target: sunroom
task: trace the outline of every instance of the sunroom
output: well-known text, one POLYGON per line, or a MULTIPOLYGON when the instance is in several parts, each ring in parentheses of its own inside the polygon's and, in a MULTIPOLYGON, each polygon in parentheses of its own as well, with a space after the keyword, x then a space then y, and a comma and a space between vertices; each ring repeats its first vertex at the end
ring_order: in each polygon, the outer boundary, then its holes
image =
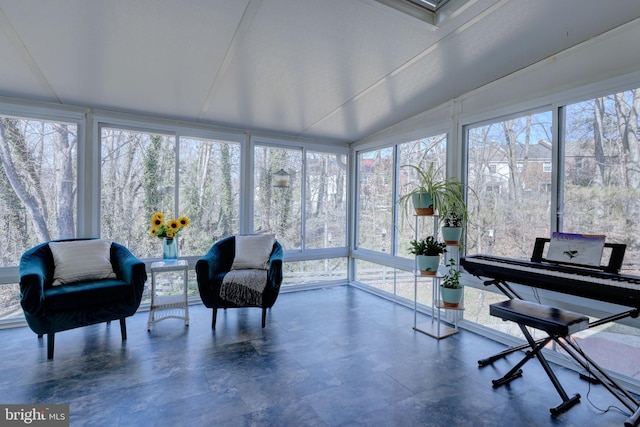
MULTIPOLYGON (((445 344, 450 338, 439 340, 414 330, 416 316, 433 323, 435 312, 430 283, 416 276, 410 240, 438 232, 431 219, 417 218, 398 202, 416 177, 406 165, 439 166, 443 176, 463 181, 470 216, 462 245, 443 257, 483 254, 529 261, 536 239, 556 232, 606 235, 607 242, 626 244, 622 275, 640 276, 639 202, 640 120, 640 58, 636 54, 640 31, 640 3, 624 0, 613 6, 600 1, 452 0, 425 2, 379 0, 320 1, 223 1, 188 3, 166 1, 64 2, 0 2, 0 45, 3 56, 0 85, 0 212, 5 227, 0 247, 0 334, 26 327, 20 301, 18 262, 23 251, 44 241, 75 237, 100 237, 122 243, 149 266, 161 257, 161 240, 149 235, 149 218, 155 211, 191 219, 180 235, 180 258, 189 262, 188 296, 195 313, 202 313, 194 266, 216 241, 234 234, 273 233, 284 248, 284 279, 281 295, 338 288, 382 298, 390 310, 404 310, 411 339, 445 344), (288 176, 284 186, 276 182, 280 173, 288 176)), ((630 391, 640 393, 640 322, 627 317, 575 335, 583 349, 630 391)), ((463 270, 464 310, 438 310, 438 324, 506 345, 524 342, 517 325, 490 315, 489 305, 506 299, 500 290, 463 270)), ((521 296, 598 319, 618 309, 608 302, 521 286, 521 296)), ((551 362, 580 371, 555 347, 548 350, 551 362)), ((145 315, 151 302, 148 288, 136 316, 145 315)), ((35 352, 42 351, 34 335, 23 343, 35 352)), ((326 424, 354 421, 330 419, 326 424)))

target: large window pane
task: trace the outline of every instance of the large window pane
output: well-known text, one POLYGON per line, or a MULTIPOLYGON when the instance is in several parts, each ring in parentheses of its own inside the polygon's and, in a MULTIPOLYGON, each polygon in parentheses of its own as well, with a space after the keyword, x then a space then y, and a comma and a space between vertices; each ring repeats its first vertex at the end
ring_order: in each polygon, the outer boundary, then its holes
MULTIPOLYGON (((52 239, 71 238, 76 236, 77 178, 77 126, 73 124, 12 117, 0 116, 0 217, 3 229, 0 245, 0 268, 17 266, 23 252, 33 246, 52 239)), ((15 283, 0 284, 0 319, 24 319, 19 300, 19 285, 15 283)))
POLYGON ((27 249, 39 243, 58 238, 70 238, 76 236, 77 150, 77 125, 71 124, 0 116, 0 216, 3 228, 3 237, 0 241, 0 267, 18 265, 21 254, 27 249))
POLYGON ((357 191, 358 199, 358 236, 357 247, 367 249, 384 252, 390 250, 393 226, 392 215, 394 203, 393 198, 394 167, 393 156, 393 148, 389 147, 384 149, 360 153, 358 157, 359 178, 357 191))
POLYGON ((302 150, 297 150, 260 146, 256 146, 254 152, 254 231, 258 233, 271 233, 276 235, 276 239, 282 244, 284 250, 293 250, 302 248, 301 176, 302 164, 302 150), (287 185, 275 185, 274 175, 281 170, 289 176, 289 181, 287 185))
POLYGON ((346 221, 347 159, 346 155, 321 153, 308 151, 306 155, 306 202, 305 249, 340 247, 346 246, 346 221))
POLYGON ((179 141, 180 173, 180 188, 179 192, 180 206, 179 213, 190 218, 191 225, 181 232, 181 255, 204 255, 213 243, 224 237, 238 233, 239 227, 240 145, 236 143, 181 137, 179 141))
POLYGON ((466 253, 486 253, 514 258, 530 258, 536 237, 548 237, 550 233, 550 212, 552 172, 551 165, 551 134, 552 112, 542 112, 467 129, 468 183, 471 190, 468 196, 470 219, 467 229, 466 253))
POLYGON ((103 127, 101 133, 101 236, 112 239, 126 246, 138 257, 161 257, 162 251, 161 239, 149 235, 151 214, 156 211, 160 211, 170 218, 174 216, 175 208, 175 140, 174 136, 103 127))
POLYGON ((567 106, 565 110, 564 209, 562 230, 567 232, 607 234, 607 242, 627 244, 624 267, 626 273, 638 274, 640 270, 640 224, 640 154, 638 113, 640 109, 640 90, 632 90, 567 106))
MULTIPOLYGON (((639 224, 638 219, 640 212, 640 145, 638 139, 640 100, 640 90, 636 89, 566 106, 564 110, 564 164, 563 211, 561 227, 564 232, 607 234, 607 242, 627 244, 623 267, 623 273, 638 275, 640 269, 639 224)), ((627 356, 638 352, 640 345, 638 338, 638 329, 616 323, 608 323, 576 335, 576 340, 602 367, 638 379, 638 371, 633 363, 627 363, 627 356)))

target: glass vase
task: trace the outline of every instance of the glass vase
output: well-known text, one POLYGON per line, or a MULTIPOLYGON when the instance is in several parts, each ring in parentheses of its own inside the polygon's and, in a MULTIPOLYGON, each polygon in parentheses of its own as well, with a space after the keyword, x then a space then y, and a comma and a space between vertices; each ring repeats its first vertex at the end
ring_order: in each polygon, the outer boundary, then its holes
POLYGON ((178 259, 178 238, 168 238, 164 237, 163 240, 163 260, 168 261, 174 261, 178 259))

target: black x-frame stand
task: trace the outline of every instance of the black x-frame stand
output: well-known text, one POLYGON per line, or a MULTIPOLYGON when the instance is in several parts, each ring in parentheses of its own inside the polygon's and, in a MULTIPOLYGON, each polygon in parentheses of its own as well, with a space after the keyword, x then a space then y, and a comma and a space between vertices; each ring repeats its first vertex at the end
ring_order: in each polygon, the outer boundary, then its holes
MULTIPOLYGON (((556 343, 588 373, 590 381, 601 384, 633 414, 624 423, 625 427, 637 426, 640 422, 640 402, 630 393, 621 386, 578 346, 571 338, 570 333, 562 333, 552 332, 549 327, 545 327, 547 318, 531 319, 530 312, 521 316, 516 315, 503 319, 516 321, 528 343, 518 346, 514 346, 492 356, 478 361, 479 367, 484 367, 515 352, 526 350, 525 355, 509 372, 502 377, 492 381, 494 388, 506 384, 522 375, 522 366, 535 357, 540 363, 562 400, 561 404, 550 409, 551 414, 555 416, 569 409, 579 402, 580 394, 569 397, 562 386, 542 353, 542 349, 552 340, 556 343), (545 331, 549 335, 536 341, 526 327, 531 327, 545 331)), ((637 308, 629 310, 588 323, 588 329, 628 317, 637 317, 639 313, 637 308)), ((505 281, 497 280, 491 280, 484 283, 486 285, 494 285, 511 300, 523 300, 505 281)), ((495 310, 497 315, 501 317, 499 310, 495 310)), ((561 310, 553 308, 556 312, 561 310)))

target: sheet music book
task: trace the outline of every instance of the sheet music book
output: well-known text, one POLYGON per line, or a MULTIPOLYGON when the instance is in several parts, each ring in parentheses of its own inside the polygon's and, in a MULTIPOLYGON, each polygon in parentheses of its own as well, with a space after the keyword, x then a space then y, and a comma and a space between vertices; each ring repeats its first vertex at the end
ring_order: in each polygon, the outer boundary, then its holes
POLYGON ((606 235, 578 234, 554 232, 551 237, 546 260, 558 262, 591 266, 600 267, 606 235))

